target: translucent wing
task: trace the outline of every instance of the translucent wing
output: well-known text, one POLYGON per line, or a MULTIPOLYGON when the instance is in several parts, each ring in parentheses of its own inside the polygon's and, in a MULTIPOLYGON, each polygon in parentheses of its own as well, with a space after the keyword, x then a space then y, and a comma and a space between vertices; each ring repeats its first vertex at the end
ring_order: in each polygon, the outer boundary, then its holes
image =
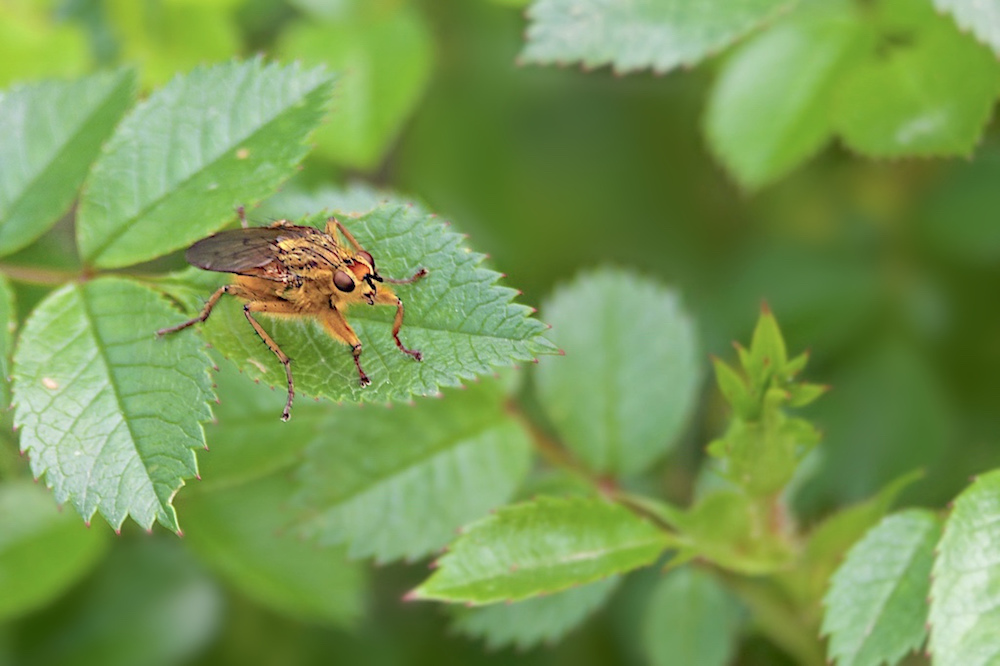
POLYGON ((322 233, 314 227, 286 225, 280 226, 256 227, 223 231, 198 241, 188 248, 184 256, 191 265, 207 270, 279 279, 287 271, 278 260, 280 252, 279 242, 284 239, 299 238, 322 233))

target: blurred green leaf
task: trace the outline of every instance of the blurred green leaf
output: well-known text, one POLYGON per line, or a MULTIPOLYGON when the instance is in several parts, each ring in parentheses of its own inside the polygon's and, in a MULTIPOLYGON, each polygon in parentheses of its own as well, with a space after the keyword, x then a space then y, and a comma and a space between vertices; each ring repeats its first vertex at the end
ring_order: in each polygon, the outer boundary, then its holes
POLYGON ((950 19, 936 15, 928 4, 903 0, 892 0, 879 5, 883 41, 869 59, 846 76, 838 92, 834 113, 835 126, 848 147, 870 157, 968 155, 976 144, 989 118, 1000 87, 1000 66, 992 52, 961 34, 950 19))
POLYGON ((509 604, 497 604, 469 609, 456 607, 452 628, 468 636, 483 639, 488 649, 494 650, 501 647, 514 646, 523 651, 542 643, 554 643, 581 624, 608 600, 621 582, 617 575, 599 581, 546 596, 540 596, 509 604))
POLYGON ((997 654, 997 637, 1000 633, 1000 564, 995 556, 1000 539, 1000 472, 996 470, 977 478, 955 501, 953 509, 945 524, 944 535, 938 545, 932 573, 930 619, 931 635, 929 649, 937 664, 983 664, 992 662, 997 654))
POLYGON ((29 619, 21 629, 14 662, 21 666, 136 666, 168 666, 186 663, 207 645, 217 630, 222 612, 222 601, 218 589, 181 546, 166 538, 141 539, 117 544, 93 577, 65 602, 29 619))
POLYGON ((830 108, 838 85, 844 75, 871 47, 874 35, 851 6, 833 2, 833 9, 797 12, 743 45, 726 62, 710 95, 705 127, 710 147, 745 188, 756 189, 778 180, 820 150, 834 136, 830 108))
MULTIPOLYGON (((92 63, 85 32, 78 26, 53 20, 53 8, 37 1, 13 3, 9 0, 0 6, 0 87, 19 80, 36 80, 43 77, 80 75, 89 69, 92 63)), ((6 141, 11 137, 4 134, 6 141)))
POLYGON ((178 504, 186 541, 197 555, 250 598, 295 618, 349 626, 361 614, 367 577, 360 565, 349 563, 344 549, 324 549, 305 541, 289 527, 297 514, 292 499, 298 488, 293 472, 300 463, 303 449, 327 430, 328 411, 310 404, 298 407, 295 420, 284 424, 274 417, 285 400, 282 395, 239 378, 232 368, 218 375, 219 391, 222 401, 217 411, 218 423, 206 429, 211 451, 203 455, 203 480, 181 494, 178 504))
POLYGON ((681 306, 678 294, 631 272, 603 269, 583 275, 558 291, 543 305, 543 317, 553 325, 552 338, 566 351, 566 358, 553 359, 539 366, 536 376, 538 394, 547 414, 568 445, 590 468, 625 476, 640 473, 674 447, 693 410, 701 378, 701 365, 694 323, 681 306))
POLYGON ((733 661, 743 614, 740 602, 709 574, 688 565, 667 573, 653 591, 643 623, 643 649, 652 666, 669 666, 682 664, 686 666, 725 666, 733 661))
POLYGON ((934 5, 938 10, 951 13, 959 27, 965 32, 971 32, 982 42, 991 47, 996 54, 1000 57, 1000 6, 994 3, 985 3, 978 0, 934 0, 934 5))
POLYGON ((33 473, 54 489, 57 502, 69 501, 88 522, 98 510, 117 531, 128 514, 146 529, 156 520, 172 530, 179 528, 171 501, 184 478, 196 475, 197 465, 193 449, 205 444, 200 422, 212 417, 206 402, 212 397, 206 357, 195 337, 155 338, 155 329, 178 320, 178 316, 157 293, 120 278, 102 278, 82 284, 69 284, 52 293, 37 307, 22 329, 14 360, 15 424, 21 428, 21 449, 29 455, 33 473))
POLYGON ((377 167, 421 96, 430 78, 433 58, 433 46, 429 31, 417 9, 407 4, 392 11, 356 14, 329 22, 304 22, 286 29, 277 48, 285 57, 302 59, 307 64, 323 64, 343 72, 332 121, 316 132, 317 152, 339 164, 370 171, 377 167))
MULTIPOLYGON (((423 266, 429 275, 414 284, 396 288, 407 309, 400 336, 404 344, 423 353, 422 363, 398 351, 391 335, 394 308, 375 308, 363 304, 349 309, 346 317, 365 347, 360 360, 373 384, 361 388, 349 348, 332 339, 316 321, 259 317, 262 324, 291 359, 297 392, 339 401, 393 401, 417 395, 435 395, 442 386, 454 386, 477 375, 491 373, 497 368, 553 351, 555 347, 541 336, 546 326, 530 316, 530 308, 510 301, 516 294, 515 290, 495 284, 500 275, 482 266, 484 256, 462 246, 462 237, 419 208, 387 204, 359 218, 345 221, 348 229, 374 255, 380 274, 400 278, 410 276, 423 266)), ((202 328, 210 343, 251 377, 282 388, 287 384, 282 366, 249 326, 236 299, 222 299, 202 328)), ((304 222, 322 227, 327 216, 320 214, 304 222)))
POLYGON ((146 87, 164 84, 179 72, 187 71, 199 64, 227 59, 240 51, 240 36, 229 6, 240 0, 203 0, 199 2, 172 0, 101 0, 104 16, 117 41, 120 59, 138 65, 143 83, 146 87))
POLYGON ((437 561, 437 572, 407 596, 411 599, 437 600, 478 605, 504 601, 516 601, 581 585, 650 564, 670 545, 670 536, 619 505, 601 499, 540 497, 533 501, 501 508, 492 515, 468 526, 446 554, 437 561))
POLYGON ((675 560, 683 562, 698 556, 731 571, 753 575, 772 573, 786 567, 792 560, 794 554, 791 545, 779 534, 773 533, 769 528, 771 517, 769 504, 753 500, 740 492, 729 490, 718 490, 701 497, 694 506, 684 512, 671 511, 670 522, 681 534, 684 541, 675 560))
POLYGON ((121 123, 94 167, 79 207, 77 237, 84 260, 105 268, 129 265, 167 254, 223 226, 234 217, 236 205, 250 206, 271 194, 293 171, 306 152, 305 138, 319 123, 327 106, 333 78, 319 69, 305 71, 299 66, 266 65, 258 59, 199 68, 174 80, 138 105, 121 123))
POLYGON ((829 592, 824 602, 826 609, 822 632, 830 637, 828 657, 839 666, 879 666, 884 663, 893 664, 922 645, 926 636, 927 604, 934 550, 941 533, 941 522, 931 511, 909 510, 885 518, 852 548, 843 564, 832 577, 829 592))
POLYGON ((135 76, 129 71, 120 71, 69 82, 45 82, 0 93, 0 136, 6 137, 0 145, 0 237, 0 255, 8 254, 29 244, 50 229, 69 208, 101 146, 132 101, 135 76))
POLYGON ((330 434, 313 438, 298 476, 302 487, 296 500, 306 509, 301 529, 325 545, 347 544, 349 557, 374 557, 378 563, 403 558, 416 559, 445 546, 453 537, 457 529, 510 499, 526 475, 531 461, 531 440, 523 425, 508 412, 502 387, 494 380, 462 390, 449 390, 440 400, 424 399, 413 406, 377 407, 350 406, 334 411, 320 430, 330 434))
POLYGON ((904 475, 891 482, 870 499, 842 509, 830 516, 811 531, 808 535, 806 544, 795 568, 781 573, 780 577, 787 587, 803 604, 814 605, 820 601, 827 589, 830 577, 841 563, 844 555, 864 534, 884 517, 900 493, 909 486, 924 477, 924 473, 919 470, 904 475))
POLYGON ((587 68, 611 64, 618 73, 647 68, 662 73, 681 65, 692 65, 726 47, 793 4, 790 0, 742 0, 736 3, 719 0, 703 0, 695 4, 681 0, 642 0, 624 3, 601 0, 535 0, 528 10, 529 24, 526 43, 521 58, 528 62, 544 64, 580 61, 587 68))
POLYGON ((107 542, 106 535, 86 528, 72 516, 59 510, 51 494, 28 480, 11 480, 0 484, 0 609, 0 622, 44 606, 84 576, 99 560, 106 550, 107 542))

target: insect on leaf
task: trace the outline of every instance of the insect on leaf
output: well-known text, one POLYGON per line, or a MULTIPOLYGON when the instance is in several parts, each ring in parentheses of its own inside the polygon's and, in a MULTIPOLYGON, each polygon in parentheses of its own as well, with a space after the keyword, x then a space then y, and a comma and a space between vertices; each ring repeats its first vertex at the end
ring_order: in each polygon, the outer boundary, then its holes
MULTIPOLYGON (((341 401, 390 401, 438 393, 441 387, 455 386, 466 380, 557 349, 541 335, 547 327, 532 317, 529 307, 512 302, 515 290, 496 284, 501 275, 481 265, 485 257, 464 247, 460 235, 449 230, 444 223, 416 207, 388 203, 356 219, 344 219, 346 227, 373 256, 379 273, 387 277, 408 277, 423 267, 429 273, 417 283, 393 286, 405 305, 405 316, 399 338, 407 347, 422 351, 422 363, 399 351, 392 338, 394 307, 352 305, 344 316, 363 344, 361 361, 372 385, 361 387, 349 347, 332 338, 313 318, 257 316, 278 346, 290 357, 296 392, 341 401)), ((284 368, 246 321, 241 304, 233 297, 224 297, 201 328, 212 345, 250 377, 275 386, 286 386, 284 368)), ((304 224, 323 227, 327 216, 322 214, 306 219, 304 224)), ((192 336, 186 331, 175 335, 192 336)))

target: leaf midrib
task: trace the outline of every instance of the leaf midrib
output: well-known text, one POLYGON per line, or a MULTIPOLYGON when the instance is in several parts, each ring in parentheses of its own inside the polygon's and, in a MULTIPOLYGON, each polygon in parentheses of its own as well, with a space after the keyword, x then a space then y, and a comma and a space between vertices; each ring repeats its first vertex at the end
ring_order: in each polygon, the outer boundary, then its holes
POLYGON ((330 86, 334 80, 329 77, 321 79, 293 102, 286 105, 276 114, 237 140, 231 141, 212 158, 201 167, 186 176, 127 219, 123 220, 123 224, 115 229, 113 234, 107 234, 107 239, 90 252, 83 259, 88 262, 97 260, 128 233, 130 229, 165 200, 175 195, 194 179, 212 168, 229 155, 234 147, 247 143, 287 114, 302 108, 298 103, 312 95, 325 85, 330 86))
MULTIPOLYGON (((159 507, 158 516, 165 524, 173 527, 176 521, 170 521, 169 504, 164 502, 156 491, 156 485, 149 473, 146 461, 139 449, 136 436, 133 430, 122 400, 114 375, 111 370, 113 366, 106 352, 96 324, 97 320, 85 293, 85 288, 80 286, 73 286, 80 298, 82 311, 86 320, 100 358, 104 366, 108 379, 108 385, 112 391, 119 414, 128 432, 130 443, 135 453, 136 458, 142 462, 142 470, 148 482, 148 490, 154 496, 159 507)), ((88 472, 87 483, 84 487, 81 499, 81 505, 86 505, 93 467, 88 472)), ((94 466, 110 440, 105 439, 100 449, 94 457, 94 466)))

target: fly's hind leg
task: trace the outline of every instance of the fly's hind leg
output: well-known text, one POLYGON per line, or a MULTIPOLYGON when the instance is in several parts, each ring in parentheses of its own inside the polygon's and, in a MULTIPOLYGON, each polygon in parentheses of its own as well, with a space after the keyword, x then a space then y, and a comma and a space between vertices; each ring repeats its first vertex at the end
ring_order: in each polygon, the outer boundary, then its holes
POLYGON ((156 332, 159 337, 182 330, 192 325, 206 321, 219 299, 225 294, 246 298, 244 290, 236 284, 230 284, 222 287, 212 294, 206 303, 199 315, 189 320, 175 326, 161 329, 156 332))
POLYGON ((359 376, 359 382, 362 387, 368 386, 371 382, 361 367, 360 358, 362 351, 361 342, 340 311, 332 307, 321 316, 322 324, 331 336, 351 347, 351 351, 359 376))
POLYGON ((283 301, 268 301, 252 300, 244 305, 244 315, 255 331, 267 346, 277 357, 284 367, 286 375, 288 391, 286 403, 281 417, 281 421, 288 421, 294 397, 294 383, 290 366, 291 360, 281 349, 273 339, 250 313, 257 312, 275 314, 292 314, 298 312, 291 304, 283 301))

